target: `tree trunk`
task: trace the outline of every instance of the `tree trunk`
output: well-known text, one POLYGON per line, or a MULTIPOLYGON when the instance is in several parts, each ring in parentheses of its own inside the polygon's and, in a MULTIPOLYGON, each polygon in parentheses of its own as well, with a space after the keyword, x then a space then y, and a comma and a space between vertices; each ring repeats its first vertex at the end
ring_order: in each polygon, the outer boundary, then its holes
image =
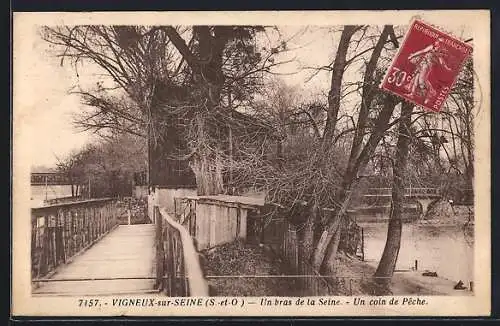
POLYGON ((350 197, 351 192, 349 191, 338 196, 344 197, 343 203, 334 216, 330 220, 328 224, 322 233, 319 239, 313 254, 312 260, 312 264, 315 269, 319 271, 333 237, 339 228, 342 221, 343 216, 346 212, 350 197))
MULTIPOLYGON (((398 46, 392 26, 387 25, 381 34, 374 49, 366 68, 364 79, 361 110, 358 119, 358 127, 352 144, 347 168, 342 181, 341 188, 335 196, 335 202, 340 204, 338 208, 334 210, 326 228, 322 233, 315 250, 313 260, 314 267, 318 269, 329 265, 328 260, 335 258, 340 240, 340 234, 334 237, 340 230, 341 222, 349 204, 351 191, 355 188, 355 184, 358 179, 358 173, 364 169, 374 151, 384 134, 397 101, 393 96, 385 95, 384 106, 375 123, 375 129, 364 146, 362 146, 365 133, 365 127, 372 100, 377 91, 373 86, 373 77, 380 55, 388 37, 390 37, 395 46, 398 46)), ((331 88, 329 95, 329 108, 327 122, 323 139, 323 145, 333 136, 335 125, 333 118, 337 119, 340 102, 340 88, 343 74, 346 64, 345 57, 350 39, 356 30, 357 26, 346 26, 341 37, 332 74, 331 88), (341 67, 342 71, 335 70, 341 67)))
POLYGON ((323 231, 313 254, 313 265, 318 271, 326 257, 326 253, 333 236, 340 225, 342 218, 348 207, 352 190, 356 188, 356 184, 359 180, 358 176, 358 172, 363 170, 368 162, 378 144, 386 131, 388 124, 398 100, 390 95, 386 95, 383 108, 379 115, 375 124, 375 130, 371 135, 356 161, 352 164, 350 164, 344 176, 341 186, 335 197, 335 202, 340 204, 332 213, 327 225, 323 231))
POLYGON ((332 276, 336 274, 335 267, 335 258, 336 258, 339 245, 342 233, 342 225, 343 219, 342 217, 340 223, 327 248, 326 255, 321 267, 320 268, 320 273, 327 275, 332 275, 332 276))
POLYGON ((363 82, 362 93, 362 98, 360 110, 358 118, 357 125, 352 143, 349 160, 352 165, 359 156, 361 152, 363 140, 366 134, 366 126, 371 107, 372 100, 378 91, 377 86, 374 81, 373 75, 377 66, 380 56, 389 35, 394 34, 393 25, 386 25, 381 34, 366 66, 363 82))
POLYGON ((165 30, 170 40, 190 67, 199 92, 199 99, 200 108, 196 117, 198 130, 195 138, 196 146, 196 155, 190 165, 195 174, 199 196, 223 193, 222 168, 218 155, 218 144, 210 143, 212 139, 210 132, 205 124, 207 116, 202 113, 209 113, 219 109, 221 92, 225 77, 222 69, 224 49, 233 34, 232 26, 193 26, 193 37, 197 40, 198 44, 195 54, 191 50, 173 27, 166 25, 165 30))
POLYGON ((305 261, 305 262, 309 263, 313 249, 314 235, 314 229, 318 214, 319 208, 316 200, 313 199, 309 209, 305 212, 307 215, 304 228, 301 232, 301 244, 300 251, 301 261, 305 261))
POLYGON ((196 178, 197 190, 197 195, 214 195, 221 194, 223 190, 222 169, 221 164, 217 158, 212 159, 207 155, 200 155, 200 157, 193 159, 190 165, 194 173, 196 178))
POLYGON ((401 242, 402 226, 402 219, 404 199, 404 180, 406 172, 409 151, 411 114, 413 110, 413 104, 404 102, 401 111, 401 118, 399 124, 399 130, 393 174, 392 200, 388 228, 387 238, 384 250, 376 272, 375 271, 376 283, 381 286, 378 291, 386 292, 389 291, 389 285, 395 269, 401 242))
POLYGON ((328 106, 327 119, 323 136, 323 145, 328 147, 332 145, 331 141, 334 135, 338 114, 340 107, 340 103, 342 80, 343 75, 346 65, 346 58, 351 38, 358 28, 357 26, 347 25, 343 29, 337 50, 335 60, 333 66, 330 89, 328 96, 328 106))

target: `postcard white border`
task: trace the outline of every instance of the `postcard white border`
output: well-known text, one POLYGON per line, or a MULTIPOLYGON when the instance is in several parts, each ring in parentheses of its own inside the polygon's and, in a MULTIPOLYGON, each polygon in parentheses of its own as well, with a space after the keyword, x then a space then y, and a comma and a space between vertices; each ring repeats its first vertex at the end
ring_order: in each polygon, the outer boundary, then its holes
POLYGON ((490 168, 490 13, 486 10, 440 10, 400 11, 385 10, 381 11, 313 11, 223 12, 131 12, 45 13, 14 13, 13 52, 13 197, 12 236, 13 244, 12 279, 12 314, 38 316, 114 316, 119 315, 142 316, 406 316, 477 316, 490 314, 491 269, 490 262, 490 168), (430 23, 446 29, 466 25, 473 34, 474 62, 482 95, 475 93, 476 99, 481 101, 475 122, 475 261, 475 296, 427 296, 428 304, 421 306, 325 306, 248 306, 244 308, 208 307, 155 308, 151 309, 124 307, 102 307, 98 309, 78 308, 77 298, 54 297, 34 298, 30 292, 30 202, 30 187, 29 178, 31 157, 30 148, 30 136, 23 133, 23 117, 30 114, 29 96, 31 80, 26 79, 27 73, 22 63, 32 50, 31 30, 38 25, 123 24, 169 24, 174 25, 207 24, 301 25, 386 24, 407 25, 416 17, 421 18, 430 23))

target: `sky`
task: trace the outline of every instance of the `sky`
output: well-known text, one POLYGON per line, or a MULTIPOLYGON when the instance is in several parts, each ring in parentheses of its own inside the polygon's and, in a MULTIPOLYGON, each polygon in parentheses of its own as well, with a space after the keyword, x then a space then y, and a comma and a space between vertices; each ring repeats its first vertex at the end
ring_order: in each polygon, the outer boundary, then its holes
POLYGON ((54 166, 59 159, 64 159, 71 151, 81 147, 92 138, 90 134, 77 132, 71 124, 73 114, 82 109, 77 96, 67 94, 77 81, 76 76, 72 68, 67 65, 60 67, 60 61, 51 54, 47 45, 37 34, 33 29, 33 46, 30 55, 26 57, 23 64, 31 68, 27 69, 28 75, 23 77, 30 81, 29 97, 25 96, 29 101, 29 114, 23 115, 23 133, 30 134, 30 141, 32 157, 36 158, 36 162, 32 162, 32 166, 37 165, 54 166))

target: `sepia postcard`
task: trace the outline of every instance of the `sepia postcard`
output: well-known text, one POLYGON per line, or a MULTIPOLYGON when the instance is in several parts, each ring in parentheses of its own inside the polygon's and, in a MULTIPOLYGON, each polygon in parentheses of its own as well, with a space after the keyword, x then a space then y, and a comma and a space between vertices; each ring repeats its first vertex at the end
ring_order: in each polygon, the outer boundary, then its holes
POLYGON ((490 13, 486 10, 379 11, 133 12, 15 12, 13 18, 13 91, 12 316, 489 316, 491 293, 490 242, 490 63, 490 13))

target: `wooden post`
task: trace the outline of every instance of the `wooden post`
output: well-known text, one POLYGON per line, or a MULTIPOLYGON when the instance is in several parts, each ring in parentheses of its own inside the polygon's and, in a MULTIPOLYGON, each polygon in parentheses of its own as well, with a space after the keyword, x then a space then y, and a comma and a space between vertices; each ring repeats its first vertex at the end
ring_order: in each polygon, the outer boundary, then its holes
POLYGON ((160 215, 159 208, 158 206, 154 206, 154 215, 156 223, 156 232, 155 236, 156 246, 156 286, 159 290, 163 290, 163 282, 164 272, 163 268, 164 262, 163 237, 162 236, 163 228, 162 223, 162 219, 160 215))
POLYGON ((239 239, 241 235, 240 229, 241 227, 241 210, 240 203, 238 203, 237 206, 236 211, 237 209, 236 224, 236 239, 239 239))
MULTIPOLYGON (((230 124, 229 126, 229 177, 229 194, 231 195, 235 195, 233 187, 233 165, 232 167, 233 161, 233 143, 232 128, 230 124)), ((232 98, 231 89, 229 89, 228 96, 228 103, 231 110, 232 110, 232 98)))
POLYGON ((188 220, 189 226, 189 231, 190 235, 194 238, 196 237, 196 213, 194 209, 193 208, 195 201, 191 200, 188 200, 187 203, 189 206, 189 222, 188 220))
POLYGON ((90 208, 87 206, 85 206, 84 210, 85 214, 84 216, 86 233, 85 238, 85 246, 91 243, 90 236, 90 230, 91 226, 90 219, 90 208))
POLYGON ((298 256, 299 249, 299 245, 297 237, 297 233, 295 229, 294 232, 294 251, 295 265, 297 270, 299 267, 299 254, 298 256))
POLYGON ((259 229, 260 232, 259 237, 259 243, 262 244, 263 244, 265 239, 264 238, 264 228, 265 228, 263 216, 262 215, 260 209, 259 210, 258 208, 256 213, 258 217, 260 226, 259 229))
POLYGON ((364 228, 361 228, 361 245, 362 257, 362 261, 365 261, 365 257, 364 242, 364 228))
POLYGON ((41 227, 41 231, 43 230, 43 232, 41 232, 42 241, 42 252, 39 264, 38 272, 38 276, 43 275, 48 271, 48 259, 49 253, 48 255, 49 237, 48 227, 47 223, 48 223, 46 216, 43 217, 44 221, 43 229, 41 227))
POLYGON ((52 213, 51 212, 50 218, 50 222, 51 242, 51 248, 52 252, 51 253, 51 257, 53 265, 53 269, 57 267, 57 244, 56 240, 57 220, 57 216, 51 214, 54 214, 52 213))
POLYGON ((127 215, 128 221, 128 225, 131 225, 131 213, 130 209, 131 208, 127 209, 127 215))
MULTIPOLYGON (((229 183, 230 187, 229 191, 230 195, 234 195, 233 186, 233 166, 232 168, 233 160, 233 144, 232 129, 230 125, 229 128, 229 183)), ((229 95, 229 98, 231 98, 231 95, 229 95)))
POLYGON ((416 272, 418 269, 418 260, 415 260, 414 264, 414 268, 416 272))
POLYGON ((165 254, 165 260, 167 263, 165 267, 166 269, 163 274, 167 277, 167 282, 166 295, 168 296, 172 296, 173 286, 173 281, 172 279, 174 264, 173 265, 172 242, 171 229, 167 222, 165 232, 166 238, 165 245, 166 243, 165 254))

